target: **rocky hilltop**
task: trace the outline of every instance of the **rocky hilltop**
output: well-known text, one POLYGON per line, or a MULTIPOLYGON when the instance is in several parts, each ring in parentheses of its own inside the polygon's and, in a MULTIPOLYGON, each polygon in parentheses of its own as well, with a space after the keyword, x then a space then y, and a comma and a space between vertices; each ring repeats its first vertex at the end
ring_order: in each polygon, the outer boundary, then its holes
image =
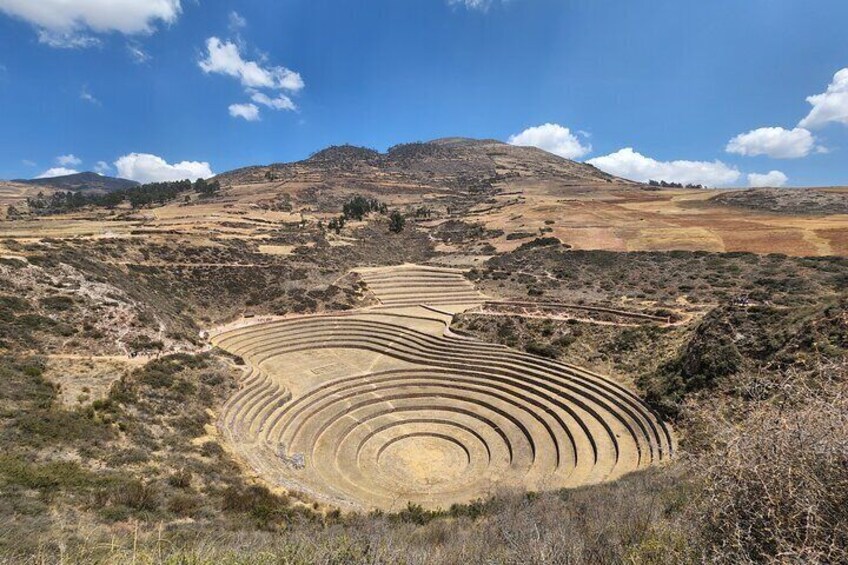
POLYGON ((636 183, 607 174, 590 165, 568 160, 536 148, 514 146, 495 140, 477 140, 466 138, 444 138, 425 142, 405 143, 393 146, 384 153, 368 148, 349 145, 332 146, 317 152, 305 160, 292 163, 281 163, 243 168, 219 175, 219 180, 233 184, 258 183, 269 179, 286 178, 297 172, 317 173, 326 176, 343 173, 361 176, 389 175, 398 179, 417 180, 433 186, 448 186, 462 179, 493 180, 509 175, 513 178, 554 178, 566 184, 618 183, 632 185, 636 183))

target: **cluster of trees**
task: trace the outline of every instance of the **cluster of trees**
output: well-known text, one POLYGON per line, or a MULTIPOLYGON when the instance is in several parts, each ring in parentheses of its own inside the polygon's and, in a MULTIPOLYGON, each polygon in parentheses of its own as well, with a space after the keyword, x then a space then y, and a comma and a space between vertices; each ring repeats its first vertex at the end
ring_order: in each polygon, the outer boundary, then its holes
POLYGON ((132 209, 157 204, 164 204, 169 201, 176 199, 180 194, 194 191, 202 197, 210 197, 220 192, 220 184, 217 180, 209 182, 204 179, 199 179, 193 183, 189 180, 151 183, 103 194, 87 194, 83 192, 58 192, 49 196, 39 193, 36 197, 27 199, 27 203, 31 212, 38 214, 53 214, 76 210, 91 206, 114 208, 128 201, 132 209))
POLYGON ((378 212, 385 215, 388 211, 387 205, 373 198, 366 198, 360 195, 356 195, 343 204, 343 214, 346 219, 362 220, 367 215, 372 212, 378 212))
POLYGON ((432 210, 428 207, 424 206, 420 206, 415 210, 414 214, 416 218, 430 218, 432 214, 432 210))
MULTIPOLYGON (((343 204, 342 208, 343 212, 337 217, 331 219, 327 224, 327 228, 339 235, 346 224, 350 220, 361 220, 370 213, 375 212, 380 214, 389 216, 389 230, 394 233, 399 233, 404 230, 406 219, 404 214, 396 210, 389 213, 387 205, 374 198, 366 198, 360 195, 355 195, 343 204)), ((429 217, 430 213, 429 209, 423 208, 419 208, 416 212, 416 217, 424 216, 429 217)))
POLYGON ((707 186, 699 184, 686 184, 671 182, 663 181, 649 180, 649 185, 654 187, 673 188, 679 188, 700 189, 707 188, 707 186))
POLYGON ((344 215, 341 215, 337 218, 332 218, 328 223, 328 228, 333 231, 337 234, 340 234, 342 229, 343 229, 346 222, 346 219, 344 215))

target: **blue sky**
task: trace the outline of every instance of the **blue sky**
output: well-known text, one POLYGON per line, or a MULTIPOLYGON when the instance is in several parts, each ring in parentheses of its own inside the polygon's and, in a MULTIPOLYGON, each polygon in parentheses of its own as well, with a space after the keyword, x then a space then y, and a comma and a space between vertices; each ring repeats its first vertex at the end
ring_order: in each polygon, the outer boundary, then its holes
POLYGON ((239 2, 216 0, 0 0, 0 178, 34 177, 51 169, 98 170, 145 180, 220 172, 241 166, 300 159, 330 144, 350 143, 384 149, 396 143, 448 136, 491 138, 542 147, 628 177, 702 182, 715 186, 848 184, 848 69, 848 2, 841 0, 247 0, 239 2))

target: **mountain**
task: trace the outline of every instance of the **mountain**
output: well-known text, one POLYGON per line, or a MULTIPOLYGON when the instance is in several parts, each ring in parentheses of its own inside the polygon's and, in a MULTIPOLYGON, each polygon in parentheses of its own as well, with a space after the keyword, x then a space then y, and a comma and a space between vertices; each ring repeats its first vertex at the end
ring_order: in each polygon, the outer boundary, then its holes
POLYGON ((26 180, 15 180, 13 182, 46 187, 62 191, 83 191, 112 192, 140 185, 135 181, 101 175, 93 172, 83 172, 69 175, 47 178, 42 178, 26 180))
MULTIPOLYGON (((328 147, 301 161, 248 167, 220 174, 222 210, 232 213, 238 210, 305 213, 325 217, 341 212, 343 204, 356 194, 376 199, 391 207, 424 214, 432 211, 432 226, 448 221, 460 221, 473 226, 483 226, 494 251, 510 251, 535 235, 553 236, 577 249, 602 249, 614 251, 694 250, 823 255, 845 253, 844 221, 838 216, 848 196, 843 189, 780 191, 778 214, 770 199, 749 191, 655 187, 610 175, 586 163, 575 162, 534 147, 518 147, 494 140, 453 137, 422 142, 402 143, 383 151, 349 145, 328 147), (825 229, 821 216, 831 215, 825 229)), ((433 229, 450 231, 460 227, 447 224, 433 229)))
POLYGON ((496 140, 478 140, 458 137, 395 145, 384 153, 368 148, 346 145, 328 147, 299 162, 248 167, 221 174, 217 177, 222 183, 243 184, 263 182, 272 179, 285 179, 305 175, 319 175, 325 179, 339 176, 349 177, 415 180, 431 188, 452 186, 472 178, 477 181, 494 181, 508 177, 515 179, 542 179, 555 180, 562 185, 618 184, 636 186, 637 183, 609 175, 590 165, 565 159, 537 148, 513 146, 496 140))

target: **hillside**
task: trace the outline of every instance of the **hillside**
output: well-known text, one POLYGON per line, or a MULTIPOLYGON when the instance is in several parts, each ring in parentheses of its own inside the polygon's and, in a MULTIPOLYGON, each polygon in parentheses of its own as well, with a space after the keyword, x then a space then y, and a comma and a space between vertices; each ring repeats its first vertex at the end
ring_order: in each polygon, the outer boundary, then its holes
POLYGON ((793 189, 779 189, 771 188, 753 189, 723 193, 712 200, 716 203, 753 210, 795 215, 807 214, 812 215, 819 215, 848 214, 848 187, 829 187, 827 188, 793 189))
POLYGON ((317 152, 305 160, 293 163, 279 163, 242 169, 219 175, 219 180, 236 184, 264 181, 266 173, 284 178, 295 172, 321 173, 327 175, 346 173, 364 177, 380 175, 395 175, 400 178, 419 180, 432 187, 453 187, 458 180, 472 178, 478 181, 498 179, 498 175, 510 173, 516 176, 540 177, 547 176, 571 184, 602 182, 634 183, 608 175, 589 165, 568 160, 535 148, 513 146, 494 140, 477 140, 465 138, 446 138, 425 142, 405 143, 393 146, 383 153, 371 149, 349 145, 333 146, 317 152))
POLYGON ((437 243, 437 250, 451 257, 444 260, 471 265, 487 254, 512 251, 536 235, 556 238, 575 249, 619 251, 688 251, 779 253, 797 256, 819 256, 848 254, 848 216, 844 213, 848 192, 838 189, 795 189, 777 192, 756 190, 726 191, 651 187, 609 175, 589 165, 567 160, 536 148, 512 146, 495 140, 448 139, 399 144, 384 152, 349 145, 329 147, 301 161, 246 167, 217 175, 223 191, 212 199, 186 194, 159 207, 134 211, 93 209, 81 214, 28 219, 23 196, 6 201, 22 212, 21 221, 0 224, 0 237, 67 236, 90 237, 107 231, 115 236, 136 237, 178 232, 191 237, 243 238, 263 246, 278 222, 310 222, 325 224, 341 212, 342 204, 355 195, 376 199, 415 218, 417 228, 429 234, 437 243))
POLYGON ((269 555, 293 555, 291 562, 398 563, 701 563, 731 552, 734 561, 751 547, 769 556, 779 552, 744 539, 728 550, 726 530, 772 539, 772 517, 803 514, 822 529, 779 542, 841 563, 844 538, 844 439, 848 225, 840 190, 780 192, 655 189, 531 148, 455 138, 398 145, 385 152, 350 146, 329 147, 301 161, 240 169, 219 175, 220 191, 206 192, 191 184, 168 185, 159 198, 81 206, 73 212, 32 214, 24 198, 45 188, 16 182, 2 185, 19 210, 0 224, 0 518, 10 534, 0 537, 0 554, 10 562, 262 562, 269 555), (809 505, 810 485, 828 485, 809 505), (749 513, 770 517, 751 527, 749 513), (749 447, 743 457, 731 450, 741 442, 749 447), (752 469, 768 469, 767 477, 745 475, 752 469))
POLYGON ((13 180, 12 182, 34 186, 45 187, 56 190, 65 191, 83 191, 110 192, 140 185, 136 181, 106 176, 91 172, 82 172, 74 174, 47 178, 13 180))

